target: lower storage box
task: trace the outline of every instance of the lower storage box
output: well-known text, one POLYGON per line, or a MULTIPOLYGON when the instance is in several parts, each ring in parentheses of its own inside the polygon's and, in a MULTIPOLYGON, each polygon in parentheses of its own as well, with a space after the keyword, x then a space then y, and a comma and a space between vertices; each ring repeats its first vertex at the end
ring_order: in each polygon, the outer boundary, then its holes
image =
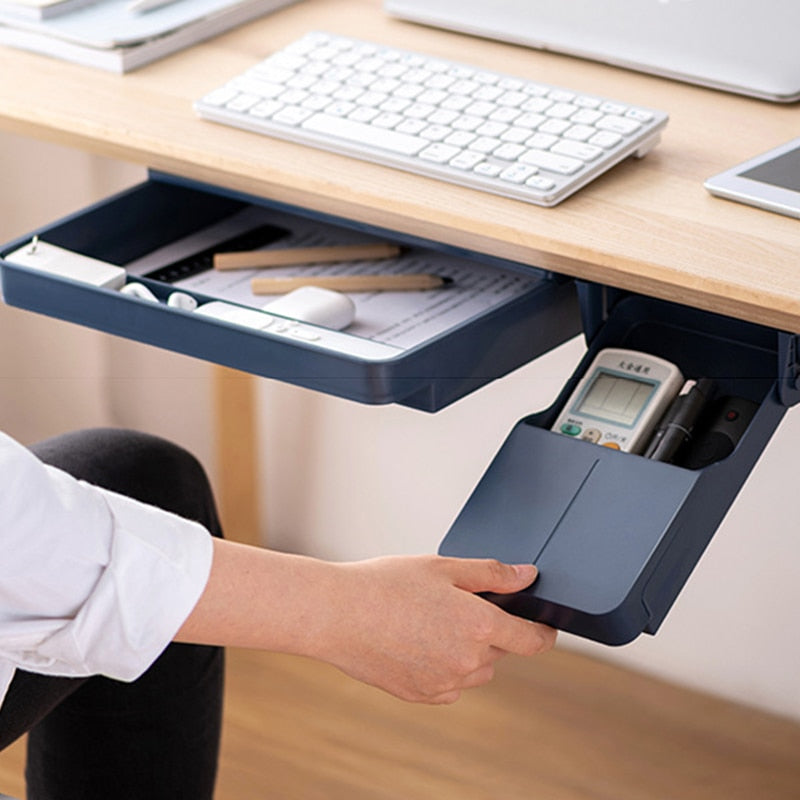
POLYGON ((781 390, 786 371, 780 361, 782 334, 750 324, 656 300, 630 296, 617 303, 596 327, 587 355, 552 408, 521 420, 510 434, 439 547, 443 555, 496 558, 509 563, 536 562, 541 574, 532 587, 517 594, 491 596, 492 600, 512 612, 600 642, 619 646, 644 632, 655 633, 785 413, 788 403, 781 390), (611 346, 649 353, 678 365, 685 377, 706 377, 714 380, 718 398, 738 397, 753 415, 734 447, 716 447, 714 429, 701 444, 693 468, 658 461, 563 435, 550 429, 596 352, 611 346), (720 458, 706 457, 709 446, 720 458))

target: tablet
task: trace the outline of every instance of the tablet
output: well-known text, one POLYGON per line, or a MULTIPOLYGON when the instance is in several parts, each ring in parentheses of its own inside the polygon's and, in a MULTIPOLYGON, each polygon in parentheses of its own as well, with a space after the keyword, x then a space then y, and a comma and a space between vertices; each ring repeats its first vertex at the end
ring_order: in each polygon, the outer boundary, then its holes
POLYGON ((794 217, 800 218, 800 138, 797 138, 708 179, 704 185, 714 195, 748 204, 794 217))

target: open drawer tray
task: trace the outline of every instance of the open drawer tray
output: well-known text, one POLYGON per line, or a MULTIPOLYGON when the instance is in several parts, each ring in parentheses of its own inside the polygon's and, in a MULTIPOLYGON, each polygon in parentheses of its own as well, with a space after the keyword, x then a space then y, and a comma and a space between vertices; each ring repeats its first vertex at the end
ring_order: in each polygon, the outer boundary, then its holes
POLYGON ((299 210, 267 206, 265 201, 153 174, 146 182, 28 235, 1 248, 4 299, 6 303, 267 377, 367 403, 397 403, 433 412, 529 361, 580 332, 580 319, 574 283, 532 268, 445 249, 434 244, 348 225, 345 221, 314 217, 299 210), (452 281, 446 288, 425 291, 353 293, 356 308, 354 324, 341 331, 259 310, 274 297, 253 295, 249 288, 253 271, 222 274, 210 268, 212 251, 368 242, 377 239, 402 245, 401 255, 393 259, 323 267, 299 266, 277 273, 304 275, 329 272, 433 272, 452 281), (10 256, 32 246, 34 234, 40 247, 55 247, 125 269, 121 282, 142 284, 158 303, 79 279, 67 268, 39 269, 10 256), (222 309, 221 316, 211 316, 166 304, 175 290, 191 296, 202 307, 222 309))
MULTIPOLYGON (((536 562, 541 574, 532 587, 518 594, 490 598, 513 613, 595 640, 618 646, 643 633, 655 633, 789 406, 797 400, 794 337, 747 323, 661 301, 627 295, 605 312, 598 287, 582 287, 589 351, 552 408, 520 420, 510 434, 441 544, 440 553, 465 557, 493 557, 509 563, 536 562), (598 350, 619 346, 656 355, 677 365, 685 376, 714 378, 718 395, 744 398, 755 412, 731 454, 711 464, 691 469, 604 447, 549 430, 598 350)), ((708 435, 712 451, 726 435, 724 430, 708 435)))

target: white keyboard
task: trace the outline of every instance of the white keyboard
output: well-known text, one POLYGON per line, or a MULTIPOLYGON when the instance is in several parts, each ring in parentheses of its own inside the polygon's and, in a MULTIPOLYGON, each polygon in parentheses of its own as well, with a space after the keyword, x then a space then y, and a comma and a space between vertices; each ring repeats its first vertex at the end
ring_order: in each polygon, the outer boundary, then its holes
POLYGON ((660 111, 411 52, 316 31, 285 47, 196 102, 195 109, 204 118, 540 205, 553 206, 626 157, 644 155, 657 143, 668 116, 660 111))

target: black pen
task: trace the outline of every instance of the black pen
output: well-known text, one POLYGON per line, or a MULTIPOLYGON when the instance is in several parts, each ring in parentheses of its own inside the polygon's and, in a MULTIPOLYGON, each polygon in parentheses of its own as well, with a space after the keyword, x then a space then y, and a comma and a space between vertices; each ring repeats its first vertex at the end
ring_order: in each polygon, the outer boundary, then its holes
POLYGON ((672 462, 680 447, 691 439, 694 427, 713 390, 714 382, 710 379, 704 378, 697 381, 691 380, 687 381, 666 412, 644 453, 644 457, 665 462, 672 462))

